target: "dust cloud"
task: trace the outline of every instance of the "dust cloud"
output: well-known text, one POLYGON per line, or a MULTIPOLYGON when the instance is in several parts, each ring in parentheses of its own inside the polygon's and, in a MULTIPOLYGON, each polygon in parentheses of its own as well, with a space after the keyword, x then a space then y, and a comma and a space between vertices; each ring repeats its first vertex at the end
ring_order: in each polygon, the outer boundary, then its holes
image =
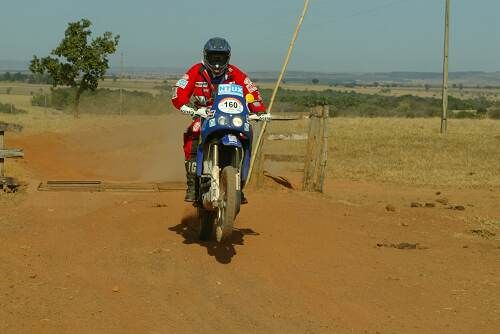
POLYGON ((111 181, 142 182, 185 181, 184 158, 182 146, 182 134, 191 121, 186 116, 174 113, 166 116, 143 116, 139 117, 129 116, 117 120, 118 124, 114 124, 108 119, 96 127, 68 134, 61 150, 65 153, 59 159, 63 159, 65 168, 77 168, 83 177, 111 181))

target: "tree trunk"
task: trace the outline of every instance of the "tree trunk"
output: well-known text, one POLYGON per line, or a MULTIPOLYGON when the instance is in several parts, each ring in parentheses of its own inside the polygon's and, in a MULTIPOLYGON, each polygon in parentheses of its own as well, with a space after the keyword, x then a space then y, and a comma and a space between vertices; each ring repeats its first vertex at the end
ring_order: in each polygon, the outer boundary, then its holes
POLYGON ((74 116, 75 118, 79 118, 79 106, 81 94, 82 94, 84 90, 80 85, 77 89, 75 97, 74 106, 74 116))

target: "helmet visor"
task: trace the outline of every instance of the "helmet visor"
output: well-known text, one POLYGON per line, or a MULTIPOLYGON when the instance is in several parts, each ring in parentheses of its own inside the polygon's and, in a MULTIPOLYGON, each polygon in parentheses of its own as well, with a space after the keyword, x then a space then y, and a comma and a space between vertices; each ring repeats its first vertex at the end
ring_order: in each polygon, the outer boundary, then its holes
POLYGON ((224 52, 211 52, 206 55, 206 60, 211 67, 215 69, 223 68, 228 65, 229 59, 229 54, 224 52))

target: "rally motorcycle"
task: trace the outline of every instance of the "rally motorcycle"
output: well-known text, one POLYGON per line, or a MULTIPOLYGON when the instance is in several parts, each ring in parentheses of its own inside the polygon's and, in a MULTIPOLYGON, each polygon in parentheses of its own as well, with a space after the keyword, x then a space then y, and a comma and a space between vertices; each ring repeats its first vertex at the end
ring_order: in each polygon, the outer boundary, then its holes
POLYGON ((204 110, 196 115, 202 118, 200 141, 198 148, 196 169, 197 179, 197 199, 196 203, 200 228, 199 239, 204 240, 209 240, 215 237, 218 242, 228 241, 232 233, 234 221, 240 210, 242 187, 247 179, 250 165, 253 135, 250 120, 269 120, 269 115, 261 116, 249 113, 248 104, 254 102, 253 95, 244 96, 243 86, 232 84, 220 84, 218 88, 216 97, 210 110, 204 110))

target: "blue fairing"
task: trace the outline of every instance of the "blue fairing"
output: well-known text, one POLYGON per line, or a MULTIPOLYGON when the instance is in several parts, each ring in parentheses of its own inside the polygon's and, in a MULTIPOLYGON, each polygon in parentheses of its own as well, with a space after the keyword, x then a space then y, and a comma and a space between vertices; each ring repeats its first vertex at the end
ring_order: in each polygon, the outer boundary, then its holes
POLYGON ((241 174, 243 182, 247 178, 250 161, 250 157, 252 138, 252 129, 248 119, 249 113, 248 107, 245 99, 243 87, 235 84, 221 84, 218 89, 218 93, 210 112, 212 115, 202 122, 200 143, 197 154, 197 175, 201 177, 203 166, 203 153, 204 143, 212 139, 218 139, 222 145, 239 147, 244 149, 244 159, 241 174))

